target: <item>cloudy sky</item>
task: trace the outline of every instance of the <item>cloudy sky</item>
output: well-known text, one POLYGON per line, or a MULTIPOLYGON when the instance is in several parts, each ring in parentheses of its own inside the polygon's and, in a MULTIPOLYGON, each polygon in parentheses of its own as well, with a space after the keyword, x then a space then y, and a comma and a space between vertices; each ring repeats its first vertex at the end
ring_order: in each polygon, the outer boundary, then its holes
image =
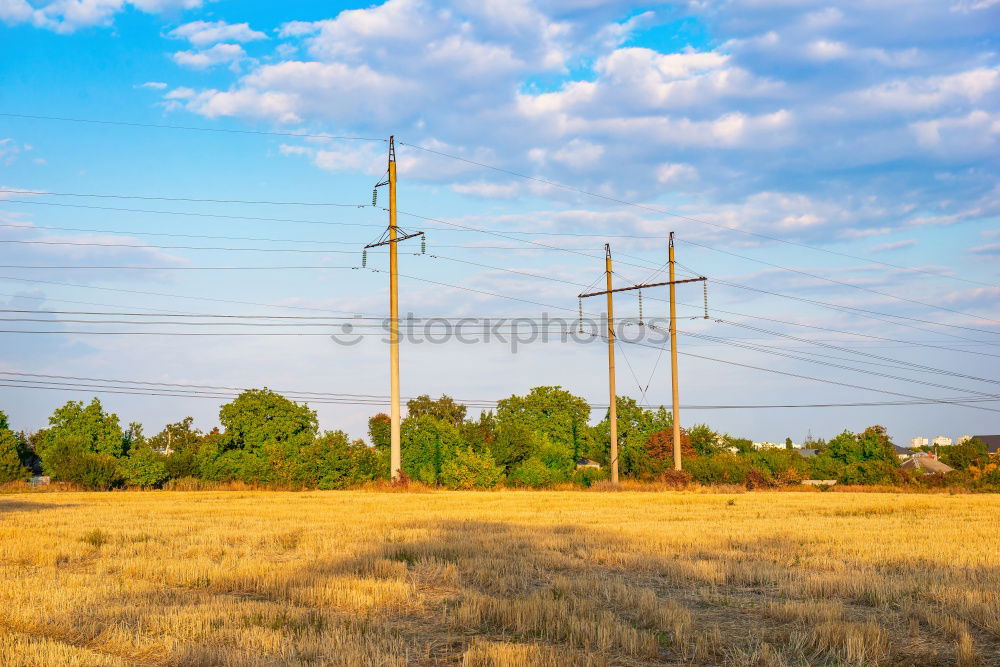
MULTIPOLYGON (((388 312, 387 256, 374 250, 362 269, 360 247, 378 239, 387 222, 385 189, 373 208, 370 191, 386 172, 386 137, 396 135, 401 228, 427 233, 427 255, 416 239, 401 247, 401 309, 418 317, 578 317, 577 293, 603 279, 604 242, 612 244, 616 286, 663 279, 667 233, 675 230, 681 275, 708 275, 709 320, 698 283, 679 286, 683 423, 706 422, 729 433, 773 440, 886 424, 896 438, 1000 432, 1000 278, 1000 149, 1000 4, 995 0, 742 0, 659 3, 574 0, 347 3, 178 0, 0 0, 0 302, 2 310, 0 405, 17 428, 38 428, 63 401, 97 394, 126 421, 142 421, 148 433, 190 414, 203 429, 216 424, 220 387, 265 386, 287 391, 380 396, 388 394, 388 349, 375 335, 348 346, 330 339, 346 320, 294 318, 384 317, 388 312), (921 401, 916 405, 707 409, 711 406, 798 405, 921 401), (170 315, 267 315, 273 319, 178 318, 170 315), (109 379, 172 384, 124 386, 109 379), (930 402, 926 399, 964 401, 975 408, 930 402)), ((542 384, 559 384, 597 403, 607 402, 606 346, 585 339, 528 343, 409 340, 402 347, 402 394, 433 393, 486 402, 542 384)), ((617 356, 619 393, 669 404, 669 367, 657 331, 624 324, 617 356)), ((361 435, 375 405, 337 404, 327 395, 317 406, 323 426, 361 435)), ((645 317, 665 316, 665 288, 644 290, 645 317)), ((635 291, 616 298, 616 316, 638 315, 635 291)), ((588 299, 584 316, 600 316, 604 301, 588 299)))

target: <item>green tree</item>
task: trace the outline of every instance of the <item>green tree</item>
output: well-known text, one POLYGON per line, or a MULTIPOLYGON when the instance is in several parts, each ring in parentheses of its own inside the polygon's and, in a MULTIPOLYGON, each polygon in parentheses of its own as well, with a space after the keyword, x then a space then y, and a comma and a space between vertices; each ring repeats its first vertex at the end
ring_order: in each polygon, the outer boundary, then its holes
POLYGON ((785 446, 786 450, 793 450, 794 448, 792 439, 790 437, 786 437, 785 442, 785 446))
POLYGON ((27 479, 30 475, 28 470, 23 464, 20 449, 20 438, 8 426, 7 416, 0 410, 0 483, 27 479))
POLYGON ((307 445, 303 447, 298 458, 298 469, 295 476, 296 483, 307 486, 329 489, 344 488, 363 480, 364 475, 358 470, 354 448, 358 447, 369 448, 360 442, 352 443, 346 433, 338 430, 326 432, 307 445))
POLYGON ((958 470, 965 470, 972 466, 977 466, 981 467, 988 463, 989 458, 988 449, 982 441, 975 437, 967 441, 957 445, 939 448, 940 460, 947 465, 958 470))
POLYGON ((446 487, 458 489, 491 488, 502 482, 503 477, 503 468, 497 464, 489 452, 475 452, 469 447, 457 451, 443 464, 441 472, 441 480, 446 487))
POLYGON ((557 386, 543 386, 534 388, 525 396, 512 395, 508 398, 500 400, 497 405, 497 419, 500 424, 520 423, 531 431, 545 435, 553 444, 566 447, 572 456, 574 441, 574 432, 589 422, 590 407, 584 399, 573 395, 557 386))
POLYGON ((384 413, 379 413, 370 418, 368 422, 368 433, 372 446, 378 448, 389 448, 391 444, 391 417, 384 413))
POLYGON ((898 458, 895 453, 893 444, 889 438, 885 428, 881 426, 871 426, 861 433, 856 435, 846 430, 829 441, 822 453, 845 464, 849 464, 873 460, 879 460, 894 465, 898 465, 898 458))
POLYGON ((119 458, 106 453, 94 452, 89 449, 92 444, 90 440, 83 435, 68 435, 56 438, 47 448, 43 460, 46 472, 54 479, 78 484, 87 488, 102 490, 111 488, 120 484, 122 480, 118 467, 119 458))
POLYGON ((696 424, 688 429, 688 435, 692 447, 698 455, 710 455, 719 452, 719 435, 706 424, 696 424))
POLYGON ((755 451, 752 440, 745 438, 738 438, 727 434, 723 436, 724 447, 729 448, 731 447, 736 448, 738 454, 745 454, 755 451))
POLYGON ((297 463, 301 448, 313 441, 318 428, 318 420, 315 412, 306 405, 301 405, 265 388, 258 390, 246 390, 230 403, 222 405, 218 418, 224 429, 221 437, 222 453, 215 463, 215 474, 246 482, 287 486, 296 484, 297 463))
POLYGON ((118 472, 125 483, 130 486, 149 487, 158 487, 169 478, 165 456, 154 451, 147 444, 133 447, 128 456, 118 459, 118 472))
POLYGON ((186 417, 180 421, 172 424, 167 424, 161 432, 147 440, 151 449, 167 452, 165 464, 169 478, 176 478, 197 476, 198 472, 196 458, 202 435, 200 431, 193 428, 193 417, 186 417))
POLYGON ((227 449, 256 450, 270 444, 290 444, 297 446, 306 444, 315 437, 318 427, 317 414, 305 404, 300 405, 268 389, 246 390, 230 403, 225 404, 220 408, 219 419, 223 429, 223 446, 227 449))
POLYGON ((552 470, 538 457, 532 457, 523 462, 508 475, 508 481, 518 486, 523 486, 535 488, 539 488, 551 485, 556 480, 552 470))
MULTIPOLYGON (((531 430, 530 426, 511 420, 500 422, 496 420, 496 424, 492 441, 487 443, 487 447, 497 462, 508 472, 521 463, 538 450, 539 441, 543 438, 539 434, 531 430)), ((482 452, 483 448, 475 447, 475 443, 470 443, 476 449, 482 452)))
POLYGON ((450 423, 428 415, 417 417, 407 417, 401 424, 402 469, 409 478, 428 484, 440 484, 444 462, 451 458, 462 443, 460 433, 457 427, 450 423))
POLYGON ((95 397, 88 405, 75 401, 69 401, 64 406, 57 408, 49 419, 50 426, 41 432, 41 449, 38 453, 46 465, 47 452, 62 440, 72 439, 81 452, 108 455, 114 457, 125 456, 130 441, 120 427, 117 415, 105 412, 99 400, 95 397))
POLYGON ((438 399, 432 399, 425 393, 407 402, 408 416, 418 418, 422 416, 430 416, 457 426, 461 425, 465 418, 467 409, 465 405, 459 404, 447 395, 443 395, 438 399))
MULTIPOLYGON (((625 396, 617 396, 616 403, 618 438, 619 470, 622 475, 635 476, 640 473, 649 471, 650 463, 647 459, 646 442, 653 433, 670 428, 672 424, 672 416, 662 406, 655 410, 643 409, 633 398, 625 396)), ((604 419, 593 428, 593 440, 596 447, 590 451, 591 457, 605 464, 610 464, 610 428, 609 415, 607 412, 604 419)))

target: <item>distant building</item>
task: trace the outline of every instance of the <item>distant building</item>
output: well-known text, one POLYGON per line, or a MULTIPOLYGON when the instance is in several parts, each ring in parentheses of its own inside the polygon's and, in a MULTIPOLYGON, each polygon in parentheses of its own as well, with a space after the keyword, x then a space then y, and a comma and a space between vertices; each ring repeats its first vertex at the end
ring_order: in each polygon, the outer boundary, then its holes
POLYGON ((944 436, 938 436, 932 439, 932 444, 936 446, 952 446, 953 442, 952 439, 944 436))
POLYGON ((893 448, 894 452, 900 460, 905 460, 913 456, 913 452, 910 449, 901 447, 897 445, 893 444, 893 448))
POLYGON ((779 444, 767 441, 761 442, 752 442, 753 447, 758 450, 774 448, 784 448, 784 444, 779 445, 779 444))
POLYGON ((965 443, 971 440, 973 436, 967 435, 961 435, 963 436, 959 436, 955 442, 956 445, 960 445, 965 443))
POLYGON ((925 447, 929 445, 929 441, 927 438, 918 436, 911 439, 910 443, 910 447, 914 449, 925 447))
POLYGON ((931 456, 914 455, 907 460, 900 466, 902 470, 918 471, 926 474, 935 473, 945 473, 950 472, 954 469, 931 456))
POLYGON ((584 468, 601 469, 601 464, 597 462, 590 459, 584 458, 579 458, 576 462, 576 468, 579 469, 584 468))
POLYGON ((818 449, 812 449, 802 448, 798 450, 800 455, 806 458, 812 458, 818 455, 819 451, 818 449))
POLYGON ((985 444, 989 453, 994 454, 1000 451, 1000 435, 975 435, 974 438, 979 440, 985 444))

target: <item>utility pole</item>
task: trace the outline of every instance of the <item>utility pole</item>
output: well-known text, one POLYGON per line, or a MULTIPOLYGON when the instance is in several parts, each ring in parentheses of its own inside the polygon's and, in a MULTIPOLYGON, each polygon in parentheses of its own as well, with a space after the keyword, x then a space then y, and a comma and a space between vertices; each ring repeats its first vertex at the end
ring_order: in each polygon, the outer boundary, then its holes
POLYGON ((396 159, 394 145, 394 136, 390 136, 388 158, 388 179, 375 185, 376 189, 387 184, 389 188, 389 218, 388 235, 377 242, 365 246, 365 250, 387 244, 389 248, 390 280, 390 315, 389 319, 390 333, 390 374, 391 396, 390 417, 391 423, 390 446, 390 472, 392 481, 398 480, 401 475, 401 420, 399 362, 398 276, 397 244, 401 241, 423 235, 423 231, 398 236, 396 197, 397 178, 396 173, 396 159))
POLYGON ((614 486, 618 484, 619 466, 615 376, 615 330, 613 310, 612 262, 609 244, 605 244, 606 256, 605 266, 607 294, 608 340, 609 388, 610 401, 609 406, 610 449, 611 467, 611 481, 614 486))
MULTIPOLYGON (((704 282, 708 279, 704 276, 690 279, 675 280, 674 232, 670 232, 668 253, 669 265, 669 281, 635 285, 616 289, 612 287, 611 274, 611 261, 610 246, 606 244, 606 263, 607 289, 603 291, 579 294, 579 299, 607 294, 609 327, 608 334, 609 348, 610 402, 609 419, 611 427, 612 483, 618 483, 617 428, 615 384, 614 351, 615 336, 613 322, 612 293, 635 290, 668 285, 669 289, 670 317, 669 336, 671 351, 672 409, 673 427, 673 448, 674 468, 679 471, 682 467, 680 438, 679 405, 679 386, 677 362, 675 284, 694 282, 704 282)), ((706 293, 706 318, 707 316, 707 291, 706 293)))
POLYGON ((671 355, 672 418, 672 429, 674 470, 682 470, 679 409, 679 388, 676 331, 676 311, 675 266, 674 234, 672 230, 669 236, 668 258, 669 262, 669 311, 670 317, 669 332, 671 355))

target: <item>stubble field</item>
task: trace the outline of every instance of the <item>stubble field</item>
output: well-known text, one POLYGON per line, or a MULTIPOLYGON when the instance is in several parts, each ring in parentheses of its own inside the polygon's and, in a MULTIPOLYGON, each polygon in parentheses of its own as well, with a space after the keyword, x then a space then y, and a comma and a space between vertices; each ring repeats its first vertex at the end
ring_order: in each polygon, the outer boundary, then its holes
POLYGON ((424 664, 505 665, 782 664, 941 665, 1000 664, 1000 499, 994 496, 821 493, 456 492, 404 493, 344 492, 149 492, 25 494, 0 496, 0 665, 385 665, 424 664))

